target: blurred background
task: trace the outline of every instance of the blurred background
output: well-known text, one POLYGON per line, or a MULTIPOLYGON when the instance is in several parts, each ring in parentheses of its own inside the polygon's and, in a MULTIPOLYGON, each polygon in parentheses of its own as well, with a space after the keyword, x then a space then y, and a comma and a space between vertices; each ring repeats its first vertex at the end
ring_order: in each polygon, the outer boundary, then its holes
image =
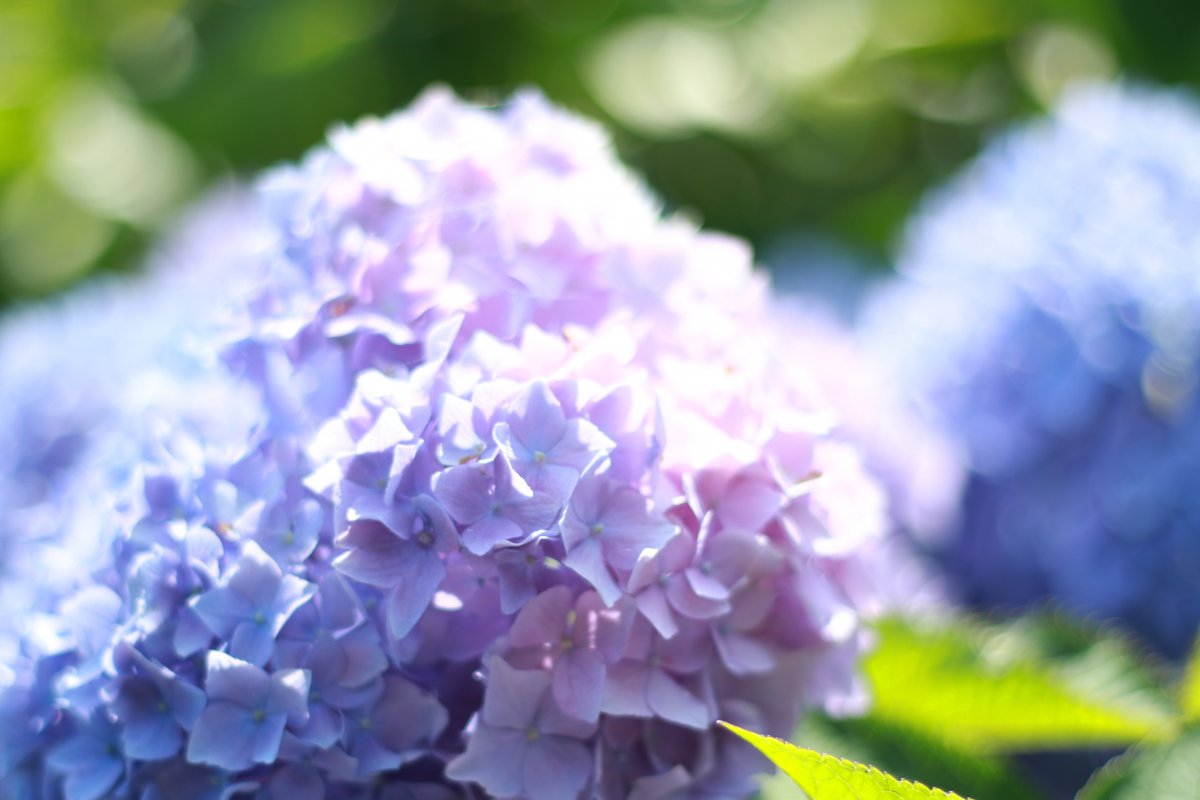
POLYGON ((1170 83, 1200 83, 1200 4, 1192 0, 115 0, 1 0, 0 5, 0 306, 56 292, 98 270, 131 269, 158 227, 209 183, 301 156, 335 122, 399 108, 430 82, 442 82, 485 100, 527 83, 541 86, 554 100, 610 123, 623 157, 644 175, 670 206, 753 241, 767 261, 784 270, 797 252, 821 251, 827 263, 882 269, 903 220, 923 191, 972 155, 988 131, 1046 106, 1072 80, 1122 74, 1170 83))

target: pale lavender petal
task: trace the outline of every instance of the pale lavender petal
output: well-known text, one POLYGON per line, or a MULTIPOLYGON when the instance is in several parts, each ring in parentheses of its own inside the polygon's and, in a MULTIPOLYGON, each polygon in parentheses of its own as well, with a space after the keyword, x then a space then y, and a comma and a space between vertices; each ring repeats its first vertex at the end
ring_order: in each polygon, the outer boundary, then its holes
POLYGON ((304 498, 298 502, 292 516, 292 529, 298 539, 315 541, 323 526, 325 518, 325 514, 321 504, 310 498, 304 498))
POLYGON ((253 752, 261 722, 256 720, 249 709, 227 702, 210 702, 198 720, 190 736, 187 753, 187 760, 196 764, 207 764, 231 771, 236 771, 248 768, 253 764, 253 752))
MULTIPOLYGON (((255 609, 247 599, 227 588, 217 587, 191 600, 190 608, 211 632, 223 638, 229 638, 237 626, 254 615, 255 609)), ((178 644, 184 648, 195 642, 196 636, 187 636, 178 644)), ((276 584, 272 584, 273 591, 276 584)))
POLYGON ((533 727, 542 734, 549 734, 581 740, 588 740, 595 734, 597 727, 597 722, 582 720, 575 716, 565 713, 555 701, 551 692, 544 697, 538 711, 533 727))
POLYGON ((289 725, 300 726, 308 720, 308 699, 311 686, 311 674, 309 670, 295 669, 278 670, 270 676, 270 691, 264 708, 268 715, 285 715, 289 725))
POLYGON ((284 624, 296 610, 312 599, 312 596, 317 594, 317 585, 306 581, 293 575, 285 575, 272 605, 274 619, 271 620, 271 633, 277 636, 284 624))
POLYGON ((337 743, 342 737, 344 729, 344 717, 340 710, 322 704, 314 704, 309 709, 309 717, 307 723, 294 728, 296 736, 305 742, 320 748, 328 748, 337 743))
POLYGON ((320 604, 320 616, 323 623, 330 630, 344 630, 358 623, 360 616, 360 605, 351 588, 337 572, 327 572, 318 583, 318 593, 320 604))
POLYGON ((253 720, 253 734, 248 752, 250 758, 254 763, 263 764, 270 764, 276 761, 281 740, 287 721, 284 714, 268 715, 264 720, 253 720))
POLYGON ((676 765, 670 769, 660 774, 643 777, 635 780, 627 800, 666 800, 686 790, 693 778, 682 765, 676 765))
POLYGON ((533 647, 549 643, 557 644, 567 634, 567 616, 572 609, 573 601, 571 590, 564 586, 555 586, 536 596, 523 607, 515 620, 509 635, 509 645, 514 648, 533 647))
POLYGON ((581 594, 575 605, 576 612, 571 635, 577 645, 595 650, 605 661, 610 663, 620 658, 626 649, 634 617, 627 603, 612 607, 606 605, 596 591, 588 591, 581 594))
POLYGON ((710 619, 725 613, 729 610, 729 602, 722 600, 714 600, 698 596, 692 589, 690 583, 680 575, 668 583, 666 594, 672 607, 685 616, 694 619, 710 619))
POLYGON ((98 800, 108 794, 124 772, 124 765, 117 759, 107 759, 85 768, 72 770, 64 779, 64 800, 98 800))
POLYGON ((663 550, 645 549, 640 554, 631 572, 627 585, 627 589, 631 594, 635 594, 659 583, 660 577, 659 555, 663 550))
POLYGON ((581 649, 573 649, 563 654, 556 660, 553 675, 553 697, 563 712, 584 721, 595 722, 599 716, 605 680, 605 665, 597 653, 581 649))
POLYGON ((275 641, 272 631, 264 624, 251 621, 241 623, 235 628, 229 644, 229 655, 258 667, 265 666, 273 654, 275 641))
POLYGON ((64 800, 98 800, 108 792, 124 772, 124 764, 119 755, 109 751, 109 741, 85 733, 79 733, 51 749, 47 755, 47 764, 56 771, 64 774, 64 800))
POLYGON ((325 784, 316 768, 310 764, 287 764, 277 772, 268 784, 272 797, 276 800, 326 800, 325 784))
POLYGON ((608 669, 601 704, 602 711, 607 714, 623 716, 650 717, 654 715, 647 699, 649 680, 649 672, 643 663, 632 662, 620 662, 608 669))
POLYGON ((599 539, 594 537, 584 541, 569 551, 564 563, 586 580, 596 589, 605 603, 611 605, 621 597, 621 591, 607 565, 599 539))
POLYGON ((176 654, 182 657, 189 657, 207 647, 213 637, 213 631, 210 625, 202 620, 193 608, 185 608, 180 611, 175 620, 175 627, 172 637, 172 646, 176 654))
POLYGON ((548 451, 562 438, 566 428, 565 416, 561 404, 543 381, 536 381, 514 399, 508 422, 514 434, 529 451, 548 451))
POLYGON ((490 513, 492 500, 492 475, 478 466, 460 466, 450 468, 438 474, 434 486, 434 495, 457 522, 464 525, 471 525, 490 513))
POLYGON ((629 494, 637 496, 636 502, 629 498, 630 503, 621 510, 605 517, 603 523, 605 527, 601 536, 607 561, 619 569, 632 570, 643 550, 660 548, 677 533, 675 526, 664 520, 657 520, 648 515, 645 509, 645 499, 637 492, 631 489, 629 494))
POLYGON ((185 730, 190 730, 202 711, 206 701, 205 693, 198 687, 180 678, 174 678, 165 687, 160 684, 160 688, 175 720, 185 730))
POLYGON ((495 553, 497 570, 501 586, 501 609, 504 614, 516 613, 535 597, 537 589, 533 574, 533 566, 537 563, 537 558, 521 550, 512 549, 495 553), (529 563, 532 558, 535 564, 529 563))
POLYGON ((542 491, 532 491, 528 497, 522 497, 518 500, 511 499, 504 505, 504 515, 518 526, 522 533, 530 533, 547 529, 557 520, 562 508, 562 502, 557 498, 542 491))
POLYGON ((488 553, 497 545, 507 541, 516 541, 522 539, 526 532, 517 524, 506 517, 489 514, 480 519, 462 532, 462 542, 469 551, 477 555, 483 555, 488 553))
POLYGON ((270 678, 262 669, 233 657, 217 651, 209 651, 206 658, 206 676, 205 689, 210 701, 225 701, 249 708, 266 703, 270 690, 270 678))
POLYGON ((381 648, 380 637, 373 625, 364 625, 339 638, 338 644, 345 656, 345 666, 338 683, 343 686, 351 688, 362 686, 384 672, 388 666, 388 661, 381 648))
POLYGON ((781 511, 785 497, 777 482, 764 470, 745 470, 727 484, 716 507, 716 514, 725 527, 751 531, 761 530, 781 511))
POLYGON ((469 739, 466 751, 449 762, 446 768, 446 776, 455 781, 477 783, 495 797, 518 797, 524 793, 524 763, 528 746, 527 730, 516 730, 508 728, 494 728, 486 724, 479 724, 469 739))
POLYGON ((353 523, 337 540, 337 544, 346 550, 334 559, 333 566, 340 572, 357 581, 382 588, 396 586, 403 578, 402 572, 407 566, 416 547, 413 542, 402 538, 381 523, 373 520, 361 520, 353 523))
POLYGON ((573 419, 568 422, 562 437, 553 449, 553 463, 573 468, 581 474, 589 469, 605 453, 615 447, 615 443, 588 420, 580 419, 573 419))
POLYGON ((517 670, 498 657, 494 657, 489 662, 488 682, 481 717, 490 727, 515 729, 524 732, 533 724, 541 703, 551 684, 551 676, 543 670, 517 670))
POLYGON ((756 639, 736 633, 724 631, 718 626, 713 635, 716 648, 724 664, 734 675, 743 675, 769 672, 775 665, 774 656, 770 648, 756 639))
POLYGON ((420 550, 408 559, 399 575, 398 584, 388 593, 387 604, 388 631, 396 640, 408 635, 428 607, 446 574, 445 565, 435 550, 420 550))
POLYGON ((386 678, 384 693, 372 714, 374 732, 379 741, 396 753, 406 752, 422 741, 430 742, 436 738, 446 726, 448 720, 447 711, 433 695, 404 678, 393 675, 386 678))
POLYGON ((678 625, 673 611, 667 599, 666 593, 659 587, 655 585, 637 594, 635 600, 638 609, 653 626, 660 635, 668 639, 672 638, 678 630, 678 625))
POLYGON ((664 719, 686 727, 704 729, 713 723, 713 719, 707 704, 678 683, 663 670, 653 670, 649 673, 646 690, 646 697, 649 705, 653 712, 664 719))
POLYGON ((546 462, 534 462, 529 465, 522 465, 521 474, 533 489, 550 499, 556 511, 569 498, 580 477, 580 471, 572 467, 546 462))
POLYGON ((351 754, 357 763, 357 777, 362 781, 370 780, 374 776, 381 773, 397 769, 402 766, 405 760, 405 756, 384 746, 379 740, 372 736, 365 733, 354 738, 351 754))
POLYGON ((578 797, 590 778, 592 759, 586 747, 580 742, 556 736, 544 736, 531 743, 524 761, 522 776, 524 795, 533 800, 567 800, 578 797))
POLYGON ((480 410, 472 403, 452 394, 442 395, 440 411, 438 417, 438 432, 440 439, 437 450, 439 459, 444 465, 451 466, 464 464, 482 457, 488 452, 488 444, 478 433, 484 422, 480 410))
POLYGON ((277 563, 255 542, 249 540, 243 544, 239 559, 229 575, 225 585, 232 591, 249 602, 253 607, 262 608, 269 606, 273 602, 278 587, 283 576, 277 563))
POLYGON ((169 758, 178 752, 183 742, 183 733, 169 713, 151 714, 145 719, 125 725, 122 736, 122 743, 127 757, 139 760, 153 760, 169 758))
POLYGON ((415 434, 411 431, 395 408, 387 407, 380 411, 371 428, 358 439, 356 450, 357 454, 368 454, 394 451, 400 445, 409 459, 416 448, 408 444, 416 438, 415 434))
POLYGON ((728 601, 730 594, 728 587, 710 574, 695 568, 690 568, 683 573, 692 592, 701 599, 719 602, 728 601))

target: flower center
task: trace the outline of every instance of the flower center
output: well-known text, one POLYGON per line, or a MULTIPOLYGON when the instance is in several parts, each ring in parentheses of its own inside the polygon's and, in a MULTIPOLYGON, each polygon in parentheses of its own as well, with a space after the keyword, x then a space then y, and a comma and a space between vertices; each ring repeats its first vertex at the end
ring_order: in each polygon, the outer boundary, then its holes
POLYGON ((543 451, 539 450, 534 453, 533 458, 536 463, 541 464, 546 461, 546 455, 543 451))
POLYGON ((252 719, 256 722, 260 723, 264 721, 266 717, 265 709, 255 709, 252 714, 252 719))
POLYGON ((590 529, 590 533, 592 537, 597 537, 603 534, 605 530, 605 524, 598 522, 592 525, 590 529))
POLYGON ((538 740, 540 736, 539 731, 535 727, 531 726, 526 730, 526 737, 529 742, 534 742, 538 740))

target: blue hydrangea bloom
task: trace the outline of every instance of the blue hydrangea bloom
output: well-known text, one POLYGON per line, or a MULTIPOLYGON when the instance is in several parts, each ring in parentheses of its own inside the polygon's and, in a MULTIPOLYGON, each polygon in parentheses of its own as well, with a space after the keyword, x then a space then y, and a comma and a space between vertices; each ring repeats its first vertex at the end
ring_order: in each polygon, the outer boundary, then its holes
POLYGON ((1194 222, 1200 206, 1200 107, 1186 94, 1126 86, 1076 89, 1052 115, 1001 137, 966 172, 925 206, 910 228, 900 265, 904 279, 880 299, 873 315, 873 336, 935 419, 960 435, 972 470, 959 531, 939 547, 968 601, 1013 609, 1048 599, 1095 618, 1117 618, 1171 655, 1183 653, 1200 623, 1200 595, 1194 582, 1200 559, 1196 504, 1188 487, 1200 458, 1200 401, 1197 397, 1200 291, 1195 269, 1200 233, 1194 222))
POLYGON ((857 667, 866 642, 866 620, 880 605, 888 541, 910 501, 906 483, 871 466, 861 428, 842 419, 848 395, 823 370, 789 369, 779 356, 800 346, 741 244, 668 217, 614 158, 605 134, 527 92, 500 109, 477 109, 434 89, 406 112, 334 132, 327 147, 264 178, 245 207, 146 277, 114 291, 121 309, 94 326, 97 343, 137 338, 141 354, 101 384, 81 439, 46 386, 85 386, 103 361, 93 349, 81 365, 47 366, 62 341, 55 314, 23 336, 38 350, 29 372, 0 383, 73 441, 66 471, 14 430, 14 454, 34 465, 0 488, 44 516, 0 521, 14 559, 0 586, 0 790, 21 798, 95 797, 386 800, 480 797, 746 797, 766 762, 714 723, 719 718, 786 735, 807 706, 848 712, 866 703, 857 667), (141 329, 141 310, 170 323, 141 329))

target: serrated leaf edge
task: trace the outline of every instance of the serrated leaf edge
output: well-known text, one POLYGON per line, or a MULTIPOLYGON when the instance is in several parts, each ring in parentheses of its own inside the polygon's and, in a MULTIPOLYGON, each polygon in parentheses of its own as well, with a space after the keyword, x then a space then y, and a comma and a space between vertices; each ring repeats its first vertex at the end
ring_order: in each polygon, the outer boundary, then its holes
MULTIPOLYGON (((810 792, 796 775, 785 765, 778 762, 760 743, 766 743, 789 752, 815 766, 820 766, 828 769, 832 766, 869 777, 873 781, 883 785, 879 787, 882 793, 903 797, 895 789, 886 785, 892 784, 921 796, 938 800, 970 800, 957 794, 891 775, 875 767, 800 747, 778 738, 755 733, 719 719, 719 724, 753 746, 792 779, 806 792, 810 792)), ((857 797, 858 793, 846 783, 848 790, 857 797)), ((838 777, 836 770, 832 770, 834 777, 838 777)), ((811 800, 822 800, 815 795, 811 800)), ((845 780, 838 778, 845 785, 845 780)))

